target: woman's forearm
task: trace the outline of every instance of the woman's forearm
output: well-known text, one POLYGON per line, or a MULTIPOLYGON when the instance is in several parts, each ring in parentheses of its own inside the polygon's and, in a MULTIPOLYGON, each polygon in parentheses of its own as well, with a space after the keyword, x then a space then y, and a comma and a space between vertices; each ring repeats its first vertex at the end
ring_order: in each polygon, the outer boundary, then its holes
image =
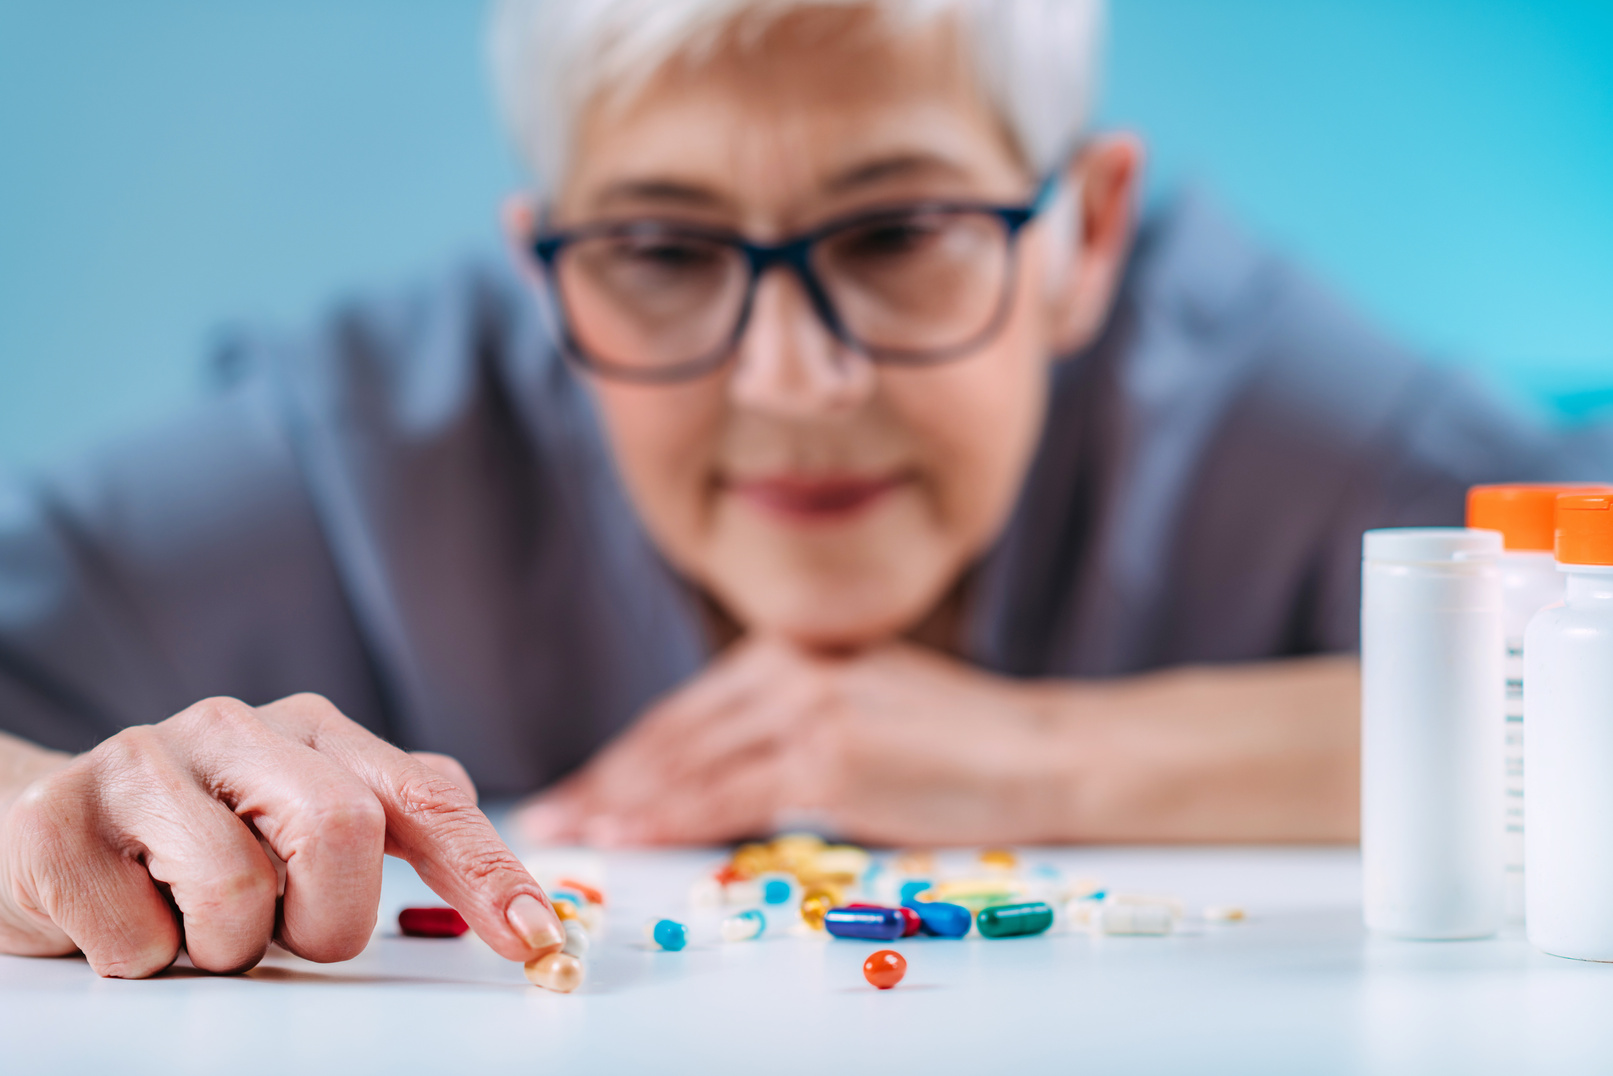
POLYGON ((1045 685, 1039 689, 1067 773, 1052 829, 1064 840, 1118 842, 1274 842, 1355 841, 1358 831, 1359 741, 1359 671, 1355 658, 1332 656, 1237 665, 1183 668, 1097 684, 1045 685))
POLYGON ((4 810, 25 788, 36 780, 67 765, 73 756, 39 747, 19 738, 0 732, 0 811, 4 810))

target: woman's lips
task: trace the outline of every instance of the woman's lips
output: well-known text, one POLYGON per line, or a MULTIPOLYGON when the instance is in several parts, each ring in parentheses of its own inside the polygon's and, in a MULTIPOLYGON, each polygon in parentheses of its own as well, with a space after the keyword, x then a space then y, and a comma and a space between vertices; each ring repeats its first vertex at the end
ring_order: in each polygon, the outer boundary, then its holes
POLYGON ((762 509, 789 519, 803 522, 840 520, 865 510, 910 480, 904 473, 880 476, 774 476, 726 481, 723 485, 729 492, 762 509))

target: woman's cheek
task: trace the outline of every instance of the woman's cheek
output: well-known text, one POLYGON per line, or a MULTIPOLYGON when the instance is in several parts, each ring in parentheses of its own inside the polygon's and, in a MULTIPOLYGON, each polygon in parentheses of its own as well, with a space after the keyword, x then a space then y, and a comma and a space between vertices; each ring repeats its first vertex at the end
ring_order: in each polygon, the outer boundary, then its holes
MULTIPOLYGON (((938 383, 907 408, 907 423, 925 447, 934 511, 950 542, 971 557, 995 539, 1018 494, 1041 425, 1045 394, 1045 367, 1027 365, 1018 355, 995 352, 960 363, 947 384, 938 383)), ((926 372, 937 375, 954 372, 940 368, 926 372)))
POLYGON ((615 463, 638 515, 666 557, 686 572, 698 562, 701 543, 712 522, 713 487, 710 478, 712 462, 722 431, 724 410, 720 385, 697 382, 687 386, 636 386, 595 382, 595 392, 615 463))

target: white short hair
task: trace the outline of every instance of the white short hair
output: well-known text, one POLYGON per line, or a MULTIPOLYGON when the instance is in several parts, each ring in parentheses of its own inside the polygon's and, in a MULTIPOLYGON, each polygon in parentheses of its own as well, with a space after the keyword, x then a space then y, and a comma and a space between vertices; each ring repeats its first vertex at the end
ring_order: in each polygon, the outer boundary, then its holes
POLYGON ((489 43, 495 87, 505 124, 541 191, 548 192, 563 178, 577 117, 602 90, 632 90, 675 58, 698 56, 739 23, 757 32, 784 16, 806 8, 867 8, 898 29, 949 16, 959 19, 962 36, 984 89, 1033 170, 1048 171, 1075 145, 1092 112, 1097 85, 1104 0, 494 0, 489 27, 489 43))

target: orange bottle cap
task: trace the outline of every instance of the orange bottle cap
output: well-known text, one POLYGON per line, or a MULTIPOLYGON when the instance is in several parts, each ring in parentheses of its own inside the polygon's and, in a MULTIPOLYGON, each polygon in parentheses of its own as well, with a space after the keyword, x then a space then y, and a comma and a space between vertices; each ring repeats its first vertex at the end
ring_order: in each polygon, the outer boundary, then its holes
POLYGON ((1481 485, 1470 488, 1467 499, 1467 527, 1499 531, 1503 534, 1505 550, 1552 552, 1555 546, 1556 510, 1558 496, 1564 494, 1613 492, 1606 487, 1588 484, 1540 484, 1481 485))
POLYGON ((1556 558, 1562 564, 1613 565, 1613 491, 1596 494, 1576 493, 1559 495, 1556 505, 1556 558))

